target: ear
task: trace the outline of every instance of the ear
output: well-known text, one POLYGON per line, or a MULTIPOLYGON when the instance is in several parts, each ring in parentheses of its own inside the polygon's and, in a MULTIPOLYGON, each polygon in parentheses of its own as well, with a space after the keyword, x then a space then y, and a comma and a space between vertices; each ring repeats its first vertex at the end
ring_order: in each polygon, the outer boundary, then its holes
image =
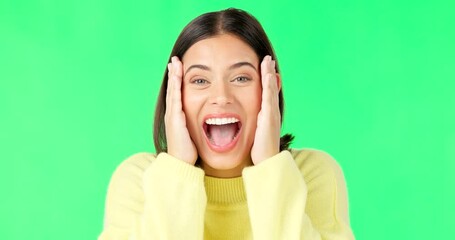
POLYGON ((277 85, 278 92, 281 91, 282 81, 281 82, 281 77, 279 73, 276 73, 276 77, 277 85))

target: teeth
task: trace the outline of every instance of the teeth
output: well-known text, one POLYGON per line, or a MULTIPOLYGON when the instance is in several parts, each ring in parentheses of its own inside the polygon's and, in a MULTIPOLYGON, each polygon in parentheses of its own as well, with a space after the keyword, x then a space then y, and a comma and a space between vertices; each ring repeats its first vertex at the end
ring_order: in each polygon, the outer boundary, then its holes
POLYGON ((236 118, 233 117, 229 118, 212 118, 206 119, 205 123, 211 125, 221 125, 233 123, 239 122, 240 121, 236 118))

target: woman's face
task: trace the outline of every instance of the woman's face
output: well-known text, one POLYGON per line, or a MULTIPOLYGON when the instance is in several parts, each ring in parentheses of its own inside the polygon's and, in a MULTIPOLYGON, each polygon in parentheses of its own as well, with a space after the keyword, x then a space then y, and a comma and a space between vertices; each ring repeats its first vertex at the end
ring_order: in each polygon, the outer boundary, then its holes
POLYGON ((231 177, 240 176, 243 168, 251 164, 250 152, 254 141, 258 112, 260 111, 262 90, 258 57, 252 48, 235 36, 227 34, 217 35, 217 36, 199 41, 190 47, 182 58, 183 68, 183 82, 182 93, 183 109, 186 116, 186 122, 188 130, 202 160, 202 166, 208 176, 231 177))

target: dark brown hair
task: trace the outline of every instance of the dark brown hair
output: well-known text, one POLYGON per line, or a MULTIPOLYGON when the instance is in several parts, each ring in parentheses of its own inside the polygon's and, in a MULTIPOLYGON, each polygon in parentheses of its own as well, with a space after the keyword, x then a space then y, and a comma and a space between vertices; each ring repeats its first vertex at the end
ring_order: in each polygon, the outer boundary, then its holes
MULTIPOLYGON (((266 55, 270 55, 276 62, 276 71, 279 72, 278 62, 272 46, 263 28, 256 18, 247 12, 239 9, 229 8, 229 9, 213 12, 203 14, 191 21, 182 31, 176 41, 168 60, 169 63, 172 56, 176 56, 181 59, 187 50, 198 41, 222 34, 231 34, 237 36, 251 47, 255 52, 261 61, 266 55)), ((156 105, 154 123, 154 142, 156 153, 167 152, 167 142, 166 138, 164 117, 166 109, 166 96, 168 81, 168 72, 166 68, 163 78, 162 83, 156 105)), ((290 134, 286 134, 280 138, 280 150, 288 149, 290 144, 294 137, 290 134)), ((279 96, 279 105, 281 116, 281 122, 283 121, 284 103, 282 87, 279 96)))

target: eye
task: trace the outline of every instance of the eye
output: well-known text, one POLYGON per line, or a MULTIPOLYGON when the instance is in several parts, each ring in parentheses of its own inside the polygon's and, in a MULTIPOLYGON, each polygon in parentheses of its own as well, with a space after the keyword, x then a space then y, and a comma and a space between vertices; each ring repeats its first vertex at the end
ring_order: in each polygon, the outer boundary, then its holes
POLYGON ((207 80, 203 79, 195 79, 190 82, 197 85, 204 85, 209 83, 207 80))
POLYGON ((251 80, 251 78, 244 76, 240 76, 235 78, 231 81, 234 82, 243 83, 247 82, 251 80))

